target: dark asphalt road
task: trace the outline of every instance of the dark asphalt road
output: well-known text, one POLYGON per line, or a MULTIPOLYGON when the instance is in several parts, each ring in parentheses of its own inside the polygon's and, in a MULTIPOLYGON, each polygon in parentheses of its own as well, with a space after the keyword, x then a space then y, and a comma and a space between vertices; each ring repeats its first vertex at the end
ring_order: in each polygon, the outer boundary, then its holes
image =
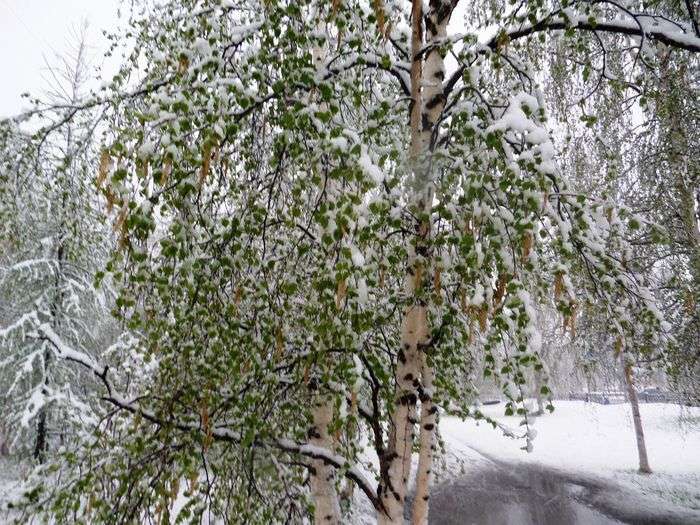
POLYGON ((431 496, 430 525, 609 525, 614 524, 649 525, 700 525, 700 513, 680 509, 676 511, 645 505, 635 505, 634 497, 620 488, 598 479, 581 478, 537 465, 523 463, 511 464, 491 459, 492 468, 479 470, 465 477, 447 482, 434 488, 431 496))

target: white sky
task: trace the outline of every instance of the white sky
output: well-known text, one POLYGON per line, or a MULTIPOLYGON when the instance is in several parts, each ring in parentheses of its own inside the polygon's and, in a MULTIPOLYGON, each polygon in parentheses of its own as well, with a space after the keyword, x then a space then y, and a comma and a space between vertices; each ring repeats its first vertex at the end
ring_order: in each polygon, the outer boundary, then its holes
POLYGON ((0 118, 18 113, 28 105, 19 95, 24 92, 40 93, 45 83, 42 77, 45 66, 44 56, 50 62, 56 54, 64 54, 72 47, 69 37, 72 29, 79 29, 84 19, 89 23, 88 42, 92 50, 93 65, 99 66, 107 42, 102 35, 102 29, 112 30, 118 22, 117 11, 119 0, 0 0, 0 103, 0 118))
MULTIPOLYGON (((102 34, 102 29, 113 30, 119 22, 117 10, 123 0, 0 0, 0 118, 15 115, 28 107, 27 101, 20 96, 25 92, 40 95, 47 83, 44 79, 46 71, 45 59, 50 62, 56 55, 65 55, 74 43, 70 37, 86 20, 89 24, 88 40, 91 50, 92 66, 101 66, 107 43, 102 34)), ((458 31, 463 23, 461 7, 452 16, 451 31, 458 31)), ((448 59, 450 70, 455 66, 452 60, 448 59)))
MULTIPOLYGON (((65 55, 71 47, 70 35, 72 30, 77 30, 85 19, 89 23, 88 42, 91 47, 92 66, 100 66, 107 43, 102 34, 102 29, 113 30, 118 23, 117 10, 122 0, 0 0, 0 118, 15 115, 28 107, 27 101, 20 96, 24 91, 39 95, 46 85, 43 75, 46 69, 44 57, 50 62, 56 55, 65 55)), ((450 25, 450 31, 458 30, 462 23, 462 8, 458 8, 450 25)), ((454 68, 452 61, 448 58, 450 69, 454 68)))

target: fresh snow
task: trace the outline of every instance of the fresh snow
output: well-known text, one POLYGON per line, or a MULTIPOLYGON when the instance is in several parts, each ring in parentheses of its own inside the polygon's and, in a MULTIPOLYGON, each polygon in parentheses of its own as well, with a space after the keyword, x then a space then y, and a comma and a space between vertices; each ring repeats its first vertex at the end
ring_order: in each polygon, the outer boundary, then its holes
MULTIPOLYGON (((602 405, 573 401, 554 401, 555 412, 536 419, 534 426, 537 432, 532 453, 523 452, 524 441, 505 437, 501 430, 495 429, 488 423, 443 416, 440 422, 440 432, 445 444, 445 453, 437 463, 435 486, 479 469, 493 468, 493 460, 509 463, 516 469, 519 463, 537 464, 576 476, 601 478, 613 484, 620 485, 633 499, 630 504, 644 502, 651 507, 675 509, 682 507, 700 512, 700 409, 668 404, 644 404, 640 405, 653 475, 636 474, 637 459, 634 432, 628 404, 602 405)), ((23 475, 13 462, 0 459, 0 509, 10 497, 19 495, 18 480, 23 475)), ((483 413, 522 435, 519 416, 503 416, 503 404, 480 407, 483 413)), ((362 491, 356 490, 355 495, 358 504, 352 521, 357 524, 374 523, 374 513, 362 491)), ((373 474, 358 465, 351 469, 359 479, 372 480, 373 474)), ((0 524, 7 522, 8 515, 0 510, 0 524)), ((335 461, 343 462, 339 455, 335 461)))
MULTIPOLYGON (((445 452, 436 462, 433 488, 481 470, 494 468, 494 461, 505 463, 517 470, 518 464, 538 465, 567 474, 572 478, 599 479, 621 489, 613 493, 613 497, 625 497, 630 500, 617 502, 621 508, 646 506, 654 510, 697 512, 700 521, 700 408, 666 404, 642 404, 640 408, 653 475, 641 475, 637 473, 638 460, 631 412, 628 404, 604 405, 574 401, 554 401, 555 411, 536 418, 530 430, 534 436, 532 453, 525 452, 526 440, 506 437, 503 429, 495 429, 485 421, 463 420, 448 416, 441 416, 439 429, 445 452)), ((518 436, 526 432, 520 425, 522 416, 504 416, 504 404, 479 407, 483 413, 518 436)), ((352 523, 364 525, 375 523, 374 511, 364 496, 356 493, 356 509, 352 523)), ((415 453, 411 475, 415 476, 417 457, 415 453)), ((376 469, 378 462, 373 458, 367 461, 376 469)))
MULTIPOLYGON (((554 401, 555 412, 536 418, 533 426, 537 431, 532 453, 523 452, 524 441, 505 437, 486 422, 464 421, 451 417, 443 417, 440 422, 440 430, 450 456, 470 458, 476 455, 516 463, 520 462, 535 463, 559 470, 604 478, 640 495, 650 496, 659 500, 659 505, 682 506, 700 511, 700 408, 666 404, 640 404, 649 459, 653 474, 641 475, 636 472, 638 462, 635 436, 629 404, 603 405, 578 401, 554 401)), ((480 407, 484 414, 522 434, 519 416, 503 416, 504 408, 503 404, 480 407)))
MULTIPOLYGON (((537 431, 533 453, 527 454, 521 450, 524 442, 501 436, 489 423, 470 420, 465 422, 453 417, 443 417, 440 422, 441 434, 451 448, 472 448, 492 456, 508 460, 536 462, 553 467, 588 471, 597 474, 634 471, 637 464, 637 449, 629 404, 602 405, 580 401, 554 401, 555 412, 536 418, 528 417, 537 431)), ((700 408, 665 404, 643 404, 640 408, 652 470, 660 474, 694 474, 700 477, 700 408)), ((517 431, 521 416, 503 416, 504 404, 480 407, 484 414, 517 431)))

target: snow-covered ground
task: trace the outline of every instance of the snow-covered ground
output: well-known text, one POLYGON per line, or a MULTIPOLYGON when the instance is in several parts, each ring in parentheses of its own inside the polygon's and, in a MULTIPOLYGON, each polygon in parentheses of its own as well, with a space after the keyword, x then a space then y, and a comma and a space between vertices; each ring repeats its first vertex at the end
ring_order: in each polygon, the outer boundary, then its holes
MULTIPOLYGON (((656 511, 659 516, 679 516, 679 523, 687 523, 689 513, 697 512, 700 524, 700 409, 668 404, 642 404, 640 408, 645 431, 648 453, 653 475, 637 474, 638 459, 631 412, 628 404, 604 405, 579 401, 554 401, 555 411, 535 419, 532 427, 537 431, 532 452, 524 452, 525 440, 505 437, 502 431, 483 421, 479 422, 443 416, 440 421, 440 433, 445 453, 439 459, 435 469, 435 488, 448 486, 448 491, 458 489, 454 480, 471 476, 476 472, 492 471, 505 468, 516 471, 520 462, 562 473, 561 479, 576 480, 603 487, 606 501, 599 498, 598 505, 608 512, 613 505, 618 515, 643 516, 656 511)), ((504 405, 482 406, 483 413, 519 434, 524 434, 520 416, 503 416, 504 405)), ((365 498, 358 494, 355 499, 358 507, 352 522, 359 525, 375 523, 374 513, 365 498)), ((414 473, 418 457, 414 457, 414 473)))
MULTIPOLYGON (((494 462, 516 466, 521 461, 570 474, 572 478, 598 479, 622 487, 623 491, 614 493, 628 499, 628 506, 644 505, 656 509, 666 507, 670 510, 683 508, 700 513, 700 409, 667 404, 641 404, 641 410, 650 462, 654 473, 648 476, 636 473, 637 461, 636 445, 629 405, 601 405, 576 401, 556 401, 554 413, 537 418, 533 426, 537 431, 532 453, 523 452, 524 441, 504 437, 501 431, 484 422, 466 421, 442 416, 440 423, 440 433, 445 446, 445 453, 436 466, 436 485, 482 470, 495 468, 494 462)), ((6 461, 0 461, 0 501, 17 490, 17 481, 21 476, 20 467, 6 461)), ((353 522, 359 524, 375 523, 374 512, 360 491, 355 491, 357 507, 353 522)), ((505 426, 518 430, 521 417, 503 415, 503 405, 482 407, 483 412, 505 426)), ((7 514, 0 511, 0 524, 7 520, 7 514)))
MULTIPOLYGON (((473 467, 480 468, 473 455, 481 453, 488 458, 513 462, 531 462, 564 471, 603 478, 624 486, 629 491, 677 506, 700 510, 700 409, 668 404, 644 404, 640 406, 650 463, 654 474, 642 476, 636 472, 638 462, 635 436, 629 404, 603 405, 578 401, 556 401, 554 412, 536 419, 533 426, 537 432, 532 453, 523 452, 524 441, 508 438, 485 422, 463 421, 449 417, 442 417, 440 428, 449 456, 453 458, 465 457, 473 467)), ((517 430, 522 417, 503 416, 503 405, 481 407, 483 412, 501 423, 517 430)))

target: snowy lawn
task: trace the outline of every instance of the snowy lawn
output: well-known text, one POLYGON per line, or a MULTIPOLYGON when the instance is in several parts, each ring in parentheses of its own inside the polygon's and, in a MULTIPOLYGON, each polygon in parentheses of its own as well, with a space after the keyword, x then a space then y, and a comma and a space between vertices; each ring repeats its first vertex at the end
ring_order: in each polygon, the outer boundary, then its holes
MULTIPOLYGON (((533 426, 537 432, 532 453, 521 450, 526 442, 505 437, 488 423, 470 420, 464 422, 452 417, 442 417, 440 424, 440 430, 450 457, 473 457, 475 451, 495 460, 531 462, 566 471, 610 479, 641 495, 651 496, 679 506, 700 510, 700 409, 668 404, 644 404, 640 406, 650 463, 654 474, 641 476, 635 472, 638 464, 635 436, 629 404, 602 405, 577 401, 556 401, 554 413, 537 418, 533 426)), ((483 413, 518 431, 521 417, 503 415, 504 405, 482 406, 483 413)))

